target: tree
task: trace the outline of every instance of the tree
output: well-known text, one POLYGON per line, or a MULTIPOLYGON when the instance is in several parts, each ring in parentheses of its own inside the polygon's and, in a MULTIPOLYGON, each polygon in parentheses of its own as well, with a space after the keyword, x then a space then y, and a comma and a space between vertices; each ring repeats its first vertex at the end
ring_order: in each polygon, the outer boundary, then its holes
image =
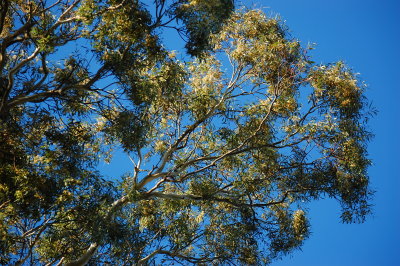
POLYGON ((327 197, 335 198, 341 203, 343 222, 362 222, 370 211, 371 192, 368 185, 366 144, 371 136, 366 127, 372 112, 363 93, 366 88, 343 62, 326 65, 315 65, 299 42, 288 35, 283 23, 256 10, 242 10, 232 13, 233 3, 227 0, 201 1, 157 1, 150 7, 134 0, 60 0, 50 4, 44 1, 13 0, 1 2, 0 23, 1 38, 0 63, 0 164, 1 263, 75 265, 108 263, 145 265, 154 263, 251 264, 267 263, 300 247, 309 234, 305 203, 327 197), (109 159, 120 147, 132 161, 134 169, 123 176, 104 177, 97 169, 98 162, 109 159), (194 57, 182 61, 164 47, 158 36, 164 27, 174 28, 187 39, 187 52, 194 57))

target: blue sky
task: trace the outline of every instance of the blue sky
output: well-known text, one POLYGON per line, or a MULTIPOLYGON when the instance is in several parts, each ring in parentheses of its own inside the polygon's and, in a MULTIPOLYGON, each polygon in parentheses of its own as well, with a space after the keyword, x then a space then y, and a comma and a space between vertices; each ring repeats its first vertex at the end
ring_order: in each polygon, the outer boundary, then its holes
POLYGON ((262 7, 267 14, 279 14, 289 28, 293 37, 297 38, 305 45, 310 42, 318 44, 312 54, 316 63, 326 63, 343 60, 354 69, 369 86, 367 95, 379 112, 371 122, 371 129, 376 135, 369 147, 369 152, 374 164, 370 169, 371 184, 376 193, 374 201, 374 212, 364 224, 341 224, 339 218, 339 207, 336 202, 327 200, 310 204, 312 234, 300 251, 273 264, 275 266, 351 266, 373 266, 377 265, 392 266, 399 265, 400 242, 400 172, 397 168, 400 164, 399 146, 400 118, 400 108, 398 102, 400 98, 400 51, 400 1, 392 0, 373 1, 369 0, 338 0, 334 1, 314 0, 254 0, 245 2, 248 7, 262 7))

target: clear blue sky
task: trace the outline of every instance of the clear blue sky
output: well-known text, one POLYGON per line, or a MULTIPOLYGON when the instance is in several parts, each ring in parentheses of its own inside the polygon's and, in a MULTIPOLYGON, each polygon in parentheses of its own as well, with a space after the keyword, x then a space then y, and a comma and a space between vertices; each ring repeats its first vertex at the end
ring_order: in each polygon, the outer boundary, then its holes
POLYGON ((368 97, 379 111, 378 115, 371 121, 371 129, 376 135, 369 148, 370 156, 375 164, 369 170, 372 186, 376 193, 374 201, 374 214, 363 224, 341 224, 339 220, 339 209, 337 203, 329 200, 312 204, 310 209, 312 229, 312 234, 300 251, 272 265, 277 266, 377 266, 400 266, 400 172, 398 168, 400 164, 400 66, 400 1, 396 0, 346 0, 254 0, 245 2, 248 7, 262 7, 268 13, 279 14, 289 27, 293 36, 297 38, 305 45, 309 42, 318 44, 313 53, 314 61, 324 63, 343 60, 357 72, 361 73, 360 77, 369 85, 368 97))
MULTIPOLYGON (((400 0, 338 0, 334 1, 322 0, 253 0, 243 2, 248 7, 262 8, 268 14, 279 14, 288 26, 293 37, 298 38, 304 46, 308 43, 317 43, 316 49, 312 53, 314 61, 318 63, 326 63, 343 60, 357 72, 361 73, 360 77, 369 85, 368 97, 379 111, 378 115, 371 121, 371 129, 376 135, 369 147, 370 156, 374 164, 369 171, 373 188, 376 192, 374 202, 374 214, 363 224, 340 224, 340 210, 338 204, 330 200, 316 202, 310 205, 312 235, 306 242, 301 251, 294 252, 292 255, 272 264, 274 266, 393 266, 400 265, 400 170, 396 168, 400 165, 400 108, 397 103, 400 99, 400 0)), ((131 164, 125 154, 117 154, 113 162, 118 161, 117 165, 104 167, 105 172, 114 172, 118 166, 131 164)), ((181 40, 167 41, 168 48, 177 50, 181 49, 181 40)))

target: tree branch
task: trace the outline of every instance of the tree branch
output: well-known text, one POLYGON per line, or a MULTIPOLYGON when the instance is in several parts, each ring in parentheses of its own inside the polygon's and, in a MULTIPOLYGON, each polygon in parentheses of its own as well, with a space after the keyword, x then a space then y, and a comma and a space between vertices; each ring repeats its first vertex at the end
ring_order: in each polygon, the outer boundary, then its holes
POLYGON ((82 266, 88 263, 88 261, 92 258, 98 247, 98 244, 96 243, 92 243, 90 246, 82 256, 78 259, 74 261, 66 263, 65 266, 82 266))

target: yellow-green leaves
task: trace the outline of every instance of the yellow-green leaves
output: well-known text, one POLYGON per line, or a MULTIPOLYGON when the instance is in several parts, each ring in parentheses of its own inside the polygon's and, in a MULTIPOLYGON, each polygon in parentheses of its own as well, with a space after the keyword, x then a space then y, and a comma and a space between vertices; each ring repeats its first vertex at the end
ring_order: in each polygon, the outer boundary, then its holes
POLYGON ((292 226, 294 231, 294 233, 297 239, 300 241, 304 240, 307 237, 308 233, 308 222, 306 219, 304 211, 300 210, 296 210, 293 214, 292 226))
POLYGON ((311 80, 311 84, 314 88, 317 99, 327 99, 331 103, 333 107, 340 111, 341 115, 350 117, 353 115, 357 114, 363 103, 361 95, 364 88, 360 84, 357 80, 355 74, 351 72, 351 70, 345 66, 343 62, 339 62, 334 65, 328 66, 321 66, 310 72, 309 79, 311 80))
POLYGON ((215 58, 211 57, 207 57, 207 60, 197 61, 190 65, 189 64, 188 72, 190 75, 189 86, 187 90, 188 96, 189 96, 187 100, 189 109, 193 114, 196 119, 204 119, 204 116, 210 111, 217 108, 222 110, 227 102, 221 101, 220 103, 221 97, 226 89, 225 84, 226 86, 220 67, 220 62, 215 58))
POLYGON ((256 84, 268 84, 271 95, 277 95, 291 93, 293 89, 297 84, 300 74, 298 71, 304 67, 305 61, 303 57, 301 48, 298 41, 287 39, 285 35, 284 27, 278 19, 268 18, 260 10, 251 10, 247 12, 239 12, 233 15, 228 23, 224 27, 221 33, 213 36, 213 43, 216 49, 221 49, 230 57, 234 66, 238 68, 243 68, 247 70, 248 77, 256 84))

